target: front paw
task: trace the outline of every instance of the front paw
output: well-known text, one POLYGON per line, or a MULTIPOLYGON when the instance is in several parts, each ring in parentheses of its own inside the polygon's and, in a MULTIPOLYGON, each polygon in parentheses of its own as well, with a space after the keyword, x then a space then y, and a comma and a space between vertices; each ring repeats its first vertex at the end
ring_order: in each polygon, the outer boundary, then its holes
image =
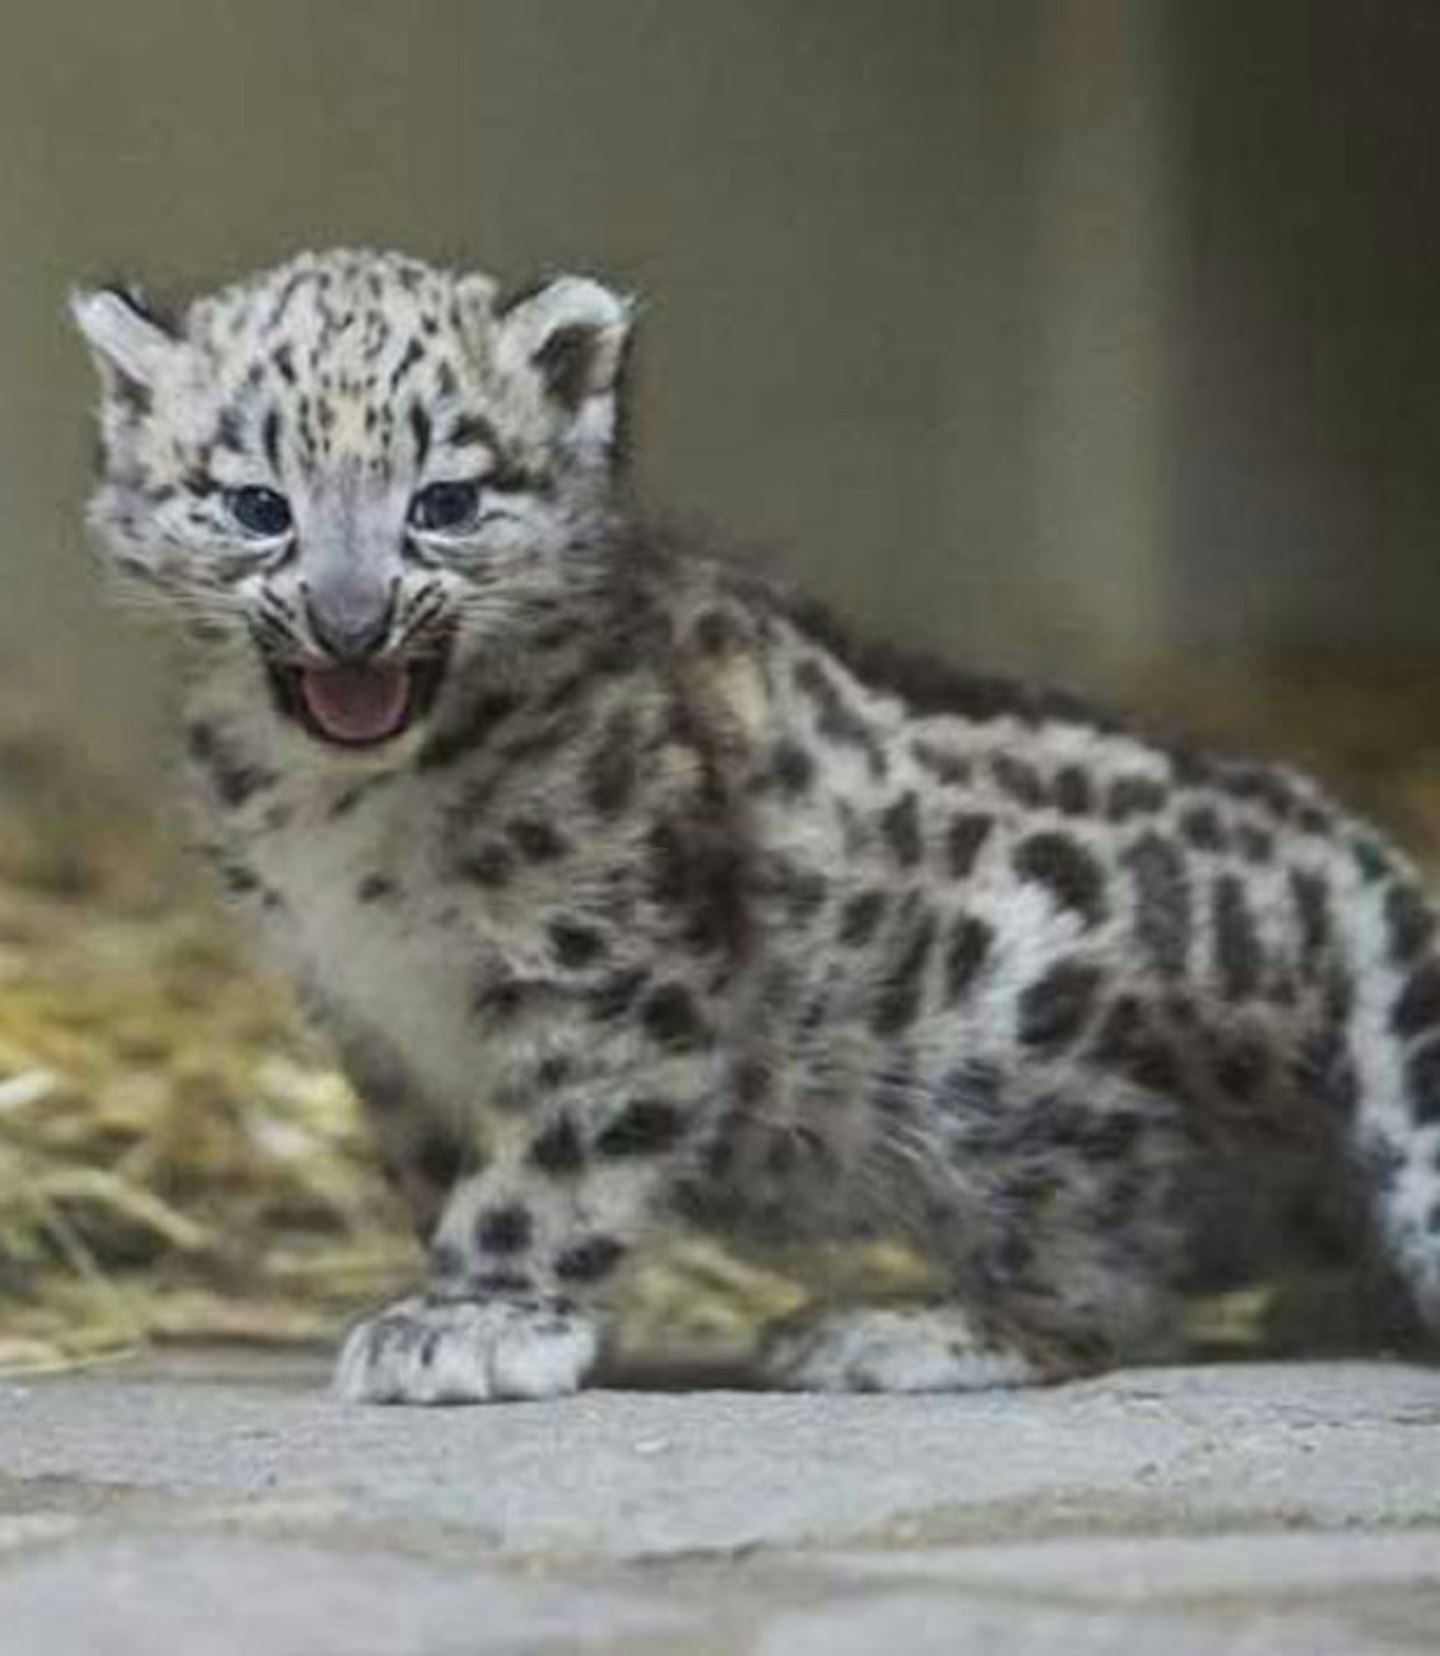
POLYGON ((592 1321, 541 1300, 447 1300, 420 1295, 403 1300, 349 1330, 336 1367, 335 1389, 348 1402, 443 1404, 551 1397, 577 1391, 597 1360, 600 1339, 592 1321))

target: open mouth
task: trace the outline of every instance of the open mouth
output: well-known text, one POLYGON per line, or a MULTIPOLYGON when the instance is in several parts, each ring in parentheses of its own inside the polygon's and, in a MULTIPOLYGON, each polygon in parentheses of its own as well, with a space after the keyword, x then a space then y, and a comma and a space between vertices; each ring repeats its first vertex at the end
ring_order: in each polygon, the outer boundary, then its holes
POLYGON ((447 654, 356 664, 310 662, 295 664, 266 662, 273 695, 281 712, 301 725, 312 736, 333 745, 351 748, 375 747, 399 737, 430 710, 447 667, 447 654))

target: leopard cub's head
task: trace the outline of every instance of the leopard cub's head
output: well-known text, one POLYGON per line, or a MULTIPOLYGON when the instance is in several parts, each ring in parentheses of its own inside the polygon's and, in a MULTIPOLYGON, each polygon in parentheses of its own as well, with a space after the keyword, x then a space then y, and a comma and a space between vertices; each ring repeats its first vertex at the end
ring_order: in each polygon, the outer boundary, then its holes
POLYGON ((489 277, 442 271, 394 254, 312 253, 192 304, 173 325, 161 321, 122 289, 78 293, 72 308, 102 376, 102 468, 90 515, 120 569, 166 599, 200 636, 257 652, 278 713, 317 741, 348 748, 382 748, 425 718, 456 658, 523 650, 601 578, 600 536, 611 477, 617 381, 630 325, 630 304, 591 279, 565 276, 504 307, 489 277))

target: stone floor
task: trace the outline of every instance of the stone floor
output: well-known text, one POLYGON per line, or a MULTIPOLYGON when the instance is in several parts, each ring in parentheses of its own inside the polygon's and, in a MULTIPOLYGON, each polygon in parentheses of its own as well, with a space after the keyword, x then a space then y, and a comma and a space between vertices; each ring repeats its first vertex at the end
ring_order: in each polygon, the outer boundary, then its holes
POLYGON ((1146 1655, 1324 1656, 1440 1651, 1440 1371, 1387 1363, 1276 1364, 1139 1371, 1042 1392, 908 1398, 602 1390, 558 1402, 433 1411, 345 1407, 326 1396, 319 1363, 213 1354, 0 1385, 0 1648, 6 1656, 440 1656, 567 1651, 779 1656, 935 1656, 1146 1655))

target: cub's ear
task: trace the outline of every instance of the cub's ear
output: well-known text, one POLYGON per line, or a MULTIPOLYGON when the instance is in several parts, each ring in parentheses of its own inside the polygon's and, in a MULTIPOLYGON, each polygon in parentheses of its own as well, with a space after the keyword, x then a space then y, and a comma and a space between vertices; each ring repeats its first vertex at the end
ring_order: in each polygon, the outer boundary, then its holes
POLYGON ((539 375, 547 395, 568 412, 578 414, 589 399, 614 393, 633 319, 634 303, 589 278, 567 275, 556 279, 512 305, 500 317, 501 346, 513 362, 523 362, 539 375))
POLYGON ((153 387, 163 367, 179 348, 179 341, 147 311, 135 297, 119 288, 74 291, 70 301, 71 316, 88 343, 107 389, 139 388, 147 391, 153 387))

